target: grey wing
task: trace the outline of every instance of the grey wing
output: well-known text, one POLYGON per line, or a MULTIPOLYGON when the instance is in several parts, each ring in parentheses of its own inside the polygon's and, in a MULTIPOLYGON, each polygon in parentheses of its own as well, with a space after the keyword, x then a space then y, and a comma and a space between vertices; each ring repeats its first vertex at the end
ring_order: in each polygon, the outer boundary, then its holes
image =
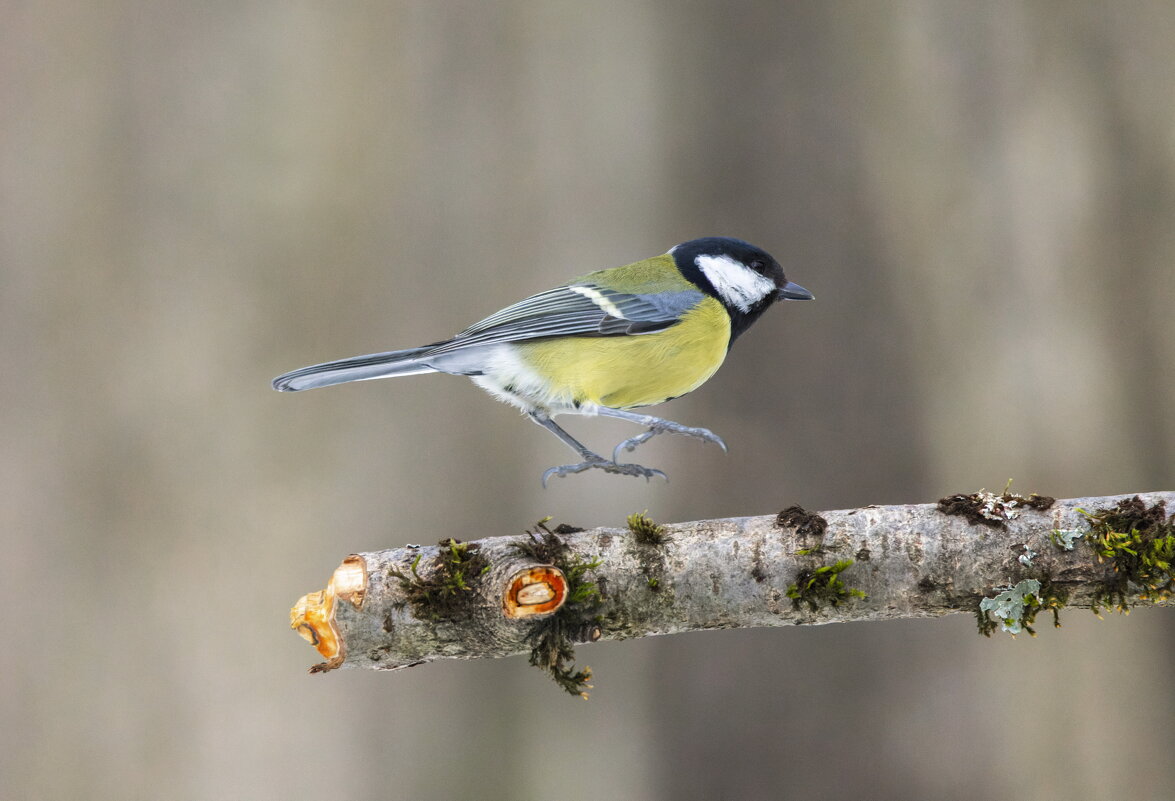
POLYGON ((603 336, 638 335, 662 330, 676 323, 681 316, 704 298, 702 291, 689 290, 649 295, 621 293, 586 282, 581 282, 559 287, 531 296, 480 321, 450 340, 429 351, 429 356, 471 346, 559 336, 603 336))

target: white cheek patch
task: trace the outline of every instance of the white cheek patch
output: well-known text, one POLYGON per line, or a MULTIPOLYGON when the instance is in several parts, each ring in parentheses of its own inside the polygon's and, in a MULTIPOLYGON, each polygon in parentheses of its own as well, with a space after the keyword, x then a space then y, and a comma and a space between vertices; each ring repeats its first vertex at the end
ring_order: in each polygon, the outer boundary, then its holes
POLYGON ((756 273, 738 261, 726 256, 698 255, 694 262, 717 292, 728 304, 746 313, 754 305, 776 290, 774 282, 770 279, 756 273))

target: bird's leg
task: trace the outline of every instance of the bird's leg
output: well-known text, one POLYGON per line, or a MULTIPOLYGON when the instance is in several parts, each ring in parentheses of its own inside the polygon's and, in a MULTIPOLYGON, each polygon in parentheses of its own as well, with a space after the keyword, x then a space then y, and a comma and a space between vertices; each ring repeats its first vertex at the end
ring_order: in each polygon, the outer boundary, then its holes
POLYGON ((717 435, 707 429, 688 427, 678 423, 647 415, 637 414, 622 410, 599 406, 596 413, 617 418, 648 427, 648 431, 623 441, 617 445, 613 452, 613 461, 617 461, 620 454, 625 451, 633 451, 638 446, 660 433, 674 433, 692 437, 716 444, 724 451, 728 451, 724 441, 717 435))
POLYGON ((528 412, 528 416, 537 423, 553 433, 563 442, 580 454, 584 461, 580 463, 553 467, 543 473, 542 482, 544 488, 552 474, 562 477, 595 468, 614 474, 644 477, 648 480, 655 476, 667 477, 662 471, 633 464, 620 464, 614 460, 610 461, 588 449, 555 423, 546 412, 536 410, 528 412))

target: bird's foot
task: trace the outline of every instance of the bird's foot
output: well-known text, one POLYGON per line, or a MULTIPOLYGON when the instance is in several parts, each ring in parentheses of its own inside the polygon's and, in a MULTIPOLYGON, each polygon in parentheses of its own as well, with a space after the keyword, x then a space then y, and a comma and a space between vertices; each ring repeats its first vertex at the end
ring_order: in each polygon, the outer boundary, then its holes
POLYGON ((675 433, 695 438, 718 445, 725 453, 728 449, 722 438, 705 428, 693 428, 669 421, 658 420, 651 424, 649 430, 639 435, 624 440, 615 447, 613 453, 613 461, 618 463, 621 453, 633 451, 640 445, 657 435, 663 433, 675 433))
POLYGON ((620 463, 614 460, 610 461, 595 454, 587 454, 583 463, 564 465, 550 468, 543 473, 542 483, 545 488, 550 477, 555 476, 562 477, 583 472, 592 469, 600 469, 608 473, 638 477, 643 477, 649 480, 654 476, 658 476, 668 481, 667 475, 662 471, 636 464, 620 463))

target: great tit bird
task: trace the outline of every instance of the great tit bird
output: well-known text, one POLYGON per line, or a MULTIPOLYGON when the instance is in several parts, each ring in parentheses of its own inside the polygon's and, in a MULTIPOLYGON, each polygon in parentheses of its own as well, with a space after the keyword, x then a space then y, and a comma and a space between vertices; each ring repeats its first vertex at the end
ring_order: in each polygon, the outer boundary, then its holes
POLYGON ((811 292, 787 280, 780 265, 768 253, 739 239, 709 236, 679 244, 662 255, 615 268, 598 271, 520 301, 484 319, 448 340, 410 349, 361 356, 305 367, 277 377, 272 384, 277 391, 296 391, 356 381, 435 372, 467 376, 497 398, 514 405, 577 452, 584 461, 550 468, 542 476, 544 486, 551 475, 564 476, 592 469, 649 479, 663 471, 618 461, 621 454, 666 431, 727 446, 711 431, 628 411, 674 399, 699 387, 717 371, 734 341, 776 300, 812 300, 811 292), (618 444, 608 460, 585 447, 552 420, 558 414, 602 415, 627 420, 649 429, 618 444))

